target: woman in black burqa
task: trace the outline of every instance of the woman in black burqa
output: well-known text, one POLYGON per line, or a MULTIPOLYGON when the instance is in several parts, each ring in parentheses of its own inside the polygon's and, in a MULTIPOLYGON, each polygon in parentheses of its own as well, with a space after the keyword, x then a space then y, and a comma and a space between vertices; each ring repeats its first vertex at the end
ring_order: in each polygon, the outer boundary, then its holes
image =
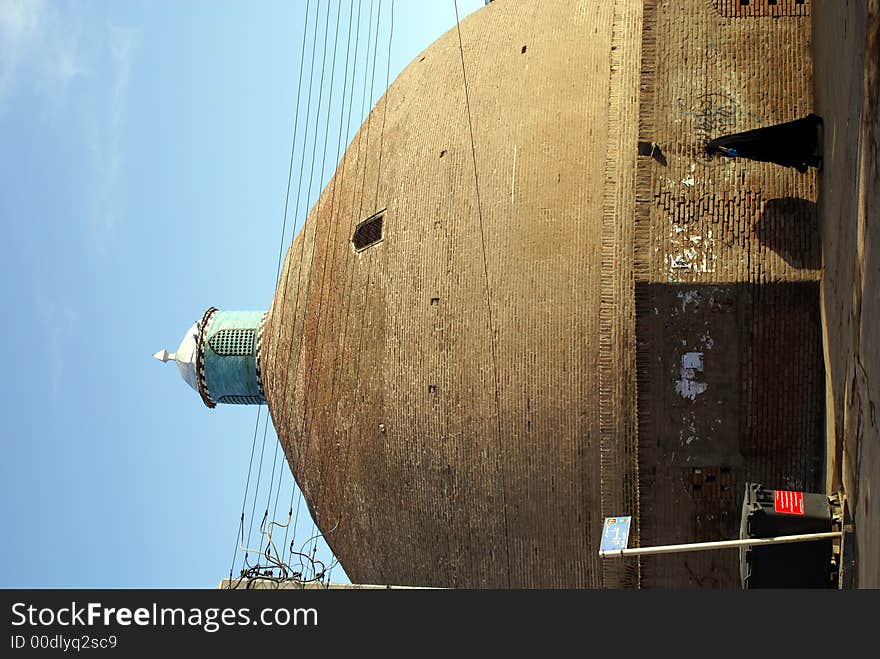
POLYGON ((806 172, 808 167, 820 167, 822 160, 821 154, 822 142, 822 119, 813 113, 804 118, 793 121, 720 137, 706 143, 706 152, 710 155, 719 154, 729 157, 738 157, 773 163, 794 168, 801 172, 806 172))

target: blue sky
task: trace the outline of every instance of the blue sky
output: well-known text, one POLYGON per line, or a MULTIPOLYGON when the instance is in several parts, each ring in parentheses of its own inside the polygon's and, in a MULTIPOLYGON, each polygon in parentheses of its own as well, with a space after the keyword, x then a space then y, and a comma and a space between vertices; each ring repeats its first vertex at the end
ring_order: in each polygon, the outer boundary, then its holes
MULTIPOLYGON (((267 309, 274 292, 279 246, 287 247, 336 165, 341 98, 352 89, 351 67, 344 81, 346 47, 355 68, 353 118, 340 138, 343 150, 368 109, 384 92, 392 11, 390 80, 456 21, 453 0, 310 0, 305 30, 306 1, 83 2, 0 0, 0 219, 3 229, 2 287, 5 306, 2 459, 2 587, 214 587, 232 567, 258 410, 251 406, 221 406, 209 411, 172 368, 150 358, 157 349, 174 350, 185 330, 211 305, 226 309, 267 309), (303 80, 286 233, 281 234, 301 58, 305 41, 305 76, 315 51, 313 99, 307 105, 307 78, 303 80), (364 99, 364 65, 372 60, 372 43, 379 43, 373 95, 364 99), (349 14, 360 6, 361 24, 348 30, 349 14), (318 111, 318 78, 325 72, 323 101, 318 111), (310 169, 315 130, 318 135, 314 174, 310 169), (323 33, 330 8, 326 58, 323 33), (333 43, 338 49, 331 87, 333 43), (329 116, 329 147, 322 148, 329 116)), ((285 521, 293 486, 288 466, 276 458, 277 440, 270 423, 263 450, 264 407, 259 422, 246 511, 256 510, 254 529, 278 490, 278 521, 285 521)), ((313 526, 303 503, 295 538, 306 543, 313 526)), ((458 0, 461 17, 481 8, 484 0, 458 0)), ((329 563, 326 545, 320 544, 317 555, 329 563)), ((337 566, 332 581, 348 580, 337 566)))

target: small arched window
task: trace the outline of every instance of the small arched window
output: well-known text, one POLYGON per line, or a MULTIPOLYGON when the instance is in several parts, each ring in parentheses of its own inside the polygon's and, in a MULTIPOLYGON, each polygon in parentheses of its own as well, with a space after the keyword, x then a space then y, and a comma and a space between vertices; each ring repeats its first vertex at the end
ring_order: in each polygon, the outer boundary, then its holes
POLYGON ((214 352, 221 356, 252 356, 254 353, 254 329, 221 329, 214 334, 209 341, 209 345, 214 352))

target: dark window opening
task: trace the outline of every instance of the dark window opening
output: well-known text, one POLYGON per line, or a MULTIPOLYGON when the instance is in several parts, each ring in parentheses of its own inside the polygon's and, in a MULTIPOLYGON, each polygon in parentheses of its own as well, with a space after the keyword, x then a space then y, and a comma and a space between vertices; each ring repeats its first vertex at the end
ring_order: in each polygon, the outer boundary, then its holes
POLYGON ((750 3, 750 1, 748 0, 740 0, 740 5, 749 5, 750 3))
POLYGON ((254 329, 221 329, 213 335, 209 341, 210 348, 217 354, 223 356, 251 356, 254 352, 254 329))
POLYGON ((360 223, 355 230, 352 239, 352 243, 356 251, 361 251, 383 240, 383 222, 385 211, 383 210, 360 223))

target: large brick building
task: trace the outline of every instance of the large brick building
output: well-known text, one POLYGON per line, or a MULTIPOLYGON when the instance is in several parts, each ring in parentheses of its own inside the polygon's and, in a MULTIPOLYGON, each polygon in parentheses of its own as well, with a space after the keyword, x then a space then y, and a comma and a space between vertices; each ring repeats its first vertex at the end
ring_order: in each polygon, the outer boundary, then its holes
POLYGON ((703 146, 713 137, 795 119, 812 111, 809 1, 787 0, 496 0, 454 28, 412 61, 373 109, 288 252, 275 298, 261 329, 257 375, 293 473, 325 537, 354 582, 463 587, 571 587, 736 586, 739 568, 735 551, 614 562, 597 557, 603 517, 630 514, 636 518, 631 542, 646 545, 736 537, 744 482, 752 479, 777 488, 815 490, 823 488, 824 376, 819 315, 820 258, 816 232, 816 175, 767 163, 707 158, 703 146))
POLYGON ((373 109, 291 248, 267 322, 264 354, 266 395, 290 465, 332 547, 354 581, 449 586, 734 586, 739 581, 735 551, 615 562, 596 557, 602 518, 610 515, 635 514, 635 539, 644 545, 736 537, 743 482, 752 478, 775 488, 822 489, 824 382, 819 316, 815 174, 752 161, 707 159, 702 149, 707 138, 799 118, 812 110, 809 3, 792 0, 620 0, 496 1, 464 21, 460 30, 447 33, 408 66, 373 109), (351 241, 360 222, 378 214, 382 240, 360 250, 351 241), (655 143, 660 152, 639 156, 638 142, 655 143))

